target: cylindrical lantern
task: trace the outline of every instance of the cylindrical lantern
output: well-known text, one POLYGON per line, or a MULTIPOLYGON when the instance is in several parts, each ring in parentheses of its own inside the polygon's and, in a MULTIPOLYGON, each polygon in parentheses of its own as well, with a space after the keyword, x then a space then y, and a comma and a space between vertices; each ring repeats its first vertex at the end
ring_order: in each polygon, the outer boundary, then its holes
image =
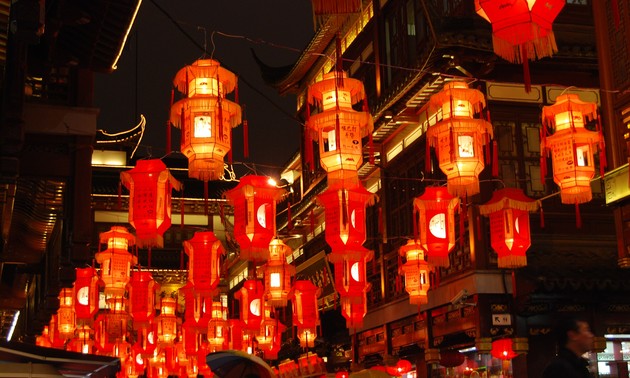
POLYGON ((93 335, 94 331, 87 325, 84 325, 76 328, 76 336, 70 340, 66 349, 75 352, 85 354, 92 354, 94 347, 94 342, 93 335))
POLYGON ((447 186, 449 193, 455 196, 471 196, 479 193, 479 175, 484 168, 484 158, 483 147, 493 135, 492 126, 489 122, 482 119, 476 118, 485 106, 485 97, 479 90, 469 88, 465 82, 450 82, 444 86, 443 90, 432 96, 427 105, 428 112, 440 115, 442 119, 427 129, 428 144, 436 148, 440 168, 447 177, 447 186))
POLYGON ((366 265, 373 257, 373 252, 362 247, 357 251, 353 251, 349 253, 341 253, 333 252, 328 255, 329 261, 334 264, 335 287, 342 298, 363 298, 366 292, 371 288, 367 280, 366 265))
POLYGON ((342 314, 346 320, 346 325, 348 329, 355 329, 363 327, 363 319, 367 311, 367 302, 365 293, 360 297, 354 297, 350 298, 346 297, 341 297, 341 310, 342 314))
POLYGON ((320 325, 317 298, 321 291, 318 287, 309 280, 296 280, 293 286, 293 290, 291 294, 291 299, 293 311, 292 314, 293 325, 297 327, 297 332, 301 347, 314 347, 314 340, 317 336, 316 326, 320 325))
POLYGON ((138 247, 163 247, 163 234, 171 225, 171 192, 173 188, 178 191, 181 189, 181 184, 172 176, 164 163, 159 159, 138 160, 134 169, 121 172, 120 177, 122 183, 129 191, 129 223, 136 229, 136 242, 138 247))
POLYGON ((517 356, 517 353, 514 352, 512 348, 513 340, 510 338, 506 338, 502 339, 496 340, 492 342, 492 346, 491 355, 496 358, 504 360, 510 360, 517 356))
POLYGON ((208 345, 211 351, 220 351, 224 349, 226 343, 228 327, 227 316, 227 309, 223 307, 222 303, 219 301, 212 302, 211 317, 208 323, 207 334, 208 345))
POLYGON ((99 300, 99 279, 95 268, 89 267, 87 268, 76 268, 76 279, 74 283, 74 307, 76 318, 79 322, 93 320, 99 308, 98 304, 99 300))
POLYGON ((116 341, 125 338, 127 334, 127 329, 130 316, 125 312, 111 312, 98 315, 95 322, 95 345, 100 354, 111 354, 115 345, 116 341))
POLYGON ((49 330, 49 326, 45 325, 43 330, 42 332, 38 337, 37 335, 35 343, 37 346, 48 347, 52 347, 52 343, 50 337, 49 330))
POLYGON ((210 294, 215 290, 220 281, 221 269, 221 258, 225 252, 219 239, 217 239, 214 233, 210 231, 195 232, 193 239, 183 242, 184 249, 189 258, 188 281, 194 285, 194 290, 199 293, 210 294))
POLYGON ((258 348, 264 351, 271 349, 276 338, 280 337, 280 324, 277 318, 272 317, 273 311, 273 307, 268 303, 264 304, 263 318, 261 322, 261 327, 259 331, 256 335, 256 339, 258 343, 258 348))
MULTIPOLYGON (((554 105, 543 107, 542 117, 543 125, 541 144, 541 153, 543 158, 547 153, 551 153, 554 182, 559 186, 561 202, 565 204, 578 204, 588 202, 593 198, 590 183, 595 171, 594 152, 600 149, 600 154, 603 154, 603 137, 601 132, 588 130, 585 126, 587 122, 597 120, 597 107, 596 103, 582 102, 576 94, 567 94, 558 96, 554 105), (552 135, 546 136, 548 130, 552 130, 552 135)), ((546 164, 544 160, 541 164, 546 164)))
POLYGON ((422 195, 414 199, 414 208, 419 214, 418 228, 419 228, 420 241, 424 250, 427 251, 429 263, 435 266, 446 267, 450 266, 448 255, 455 244, 455 221, 454 214, 459 205, 459 199, 450 195, 445 187, 427 187, 422 195))
POLYGON ((429 276, 430 268, 424 257, 424 251, 418 240, 409 240, 407 244, 399 248, 399 255, 406 257, 406 262, 400 268, 401 271, 405 278, 405 288, 409 295, 409 300, 411 304, 428 304, 427 292, 430 287, 429 276))
POLYGON ((189 160, 189 177, 205 181, 216 180, 223 177, 224 167, 224 157, 231 149, 231 128, 238 126, 241 122, 241 106, 225 98, 225 95, 232 92, 236 85, 236 78, 233 73, 221 67, 218 61, 210 59, 200 59, 180 70, 176 75, 173 82, 177 89, 186 96, 172 105, 170 121, 174 126, 182 129, 181 146, 181 151, 189 160))
POLYGON ((244 281, 242 288, 234 294, 235 298, 240 301, 240 318, 243 323, 245 329, 255 331, 260 329, 260 324, 262 320, 263 302, 264 287, 261 281, 253 279, 244 281))
POLYGON ((137 257, 128 252, 128 248, 136 243, 133 235, 129 233, 125 227, 119 226, 113 226, 111 230, 100 234, 100 243, 107 243, 107 250, 95 253, 95 259, 101 266, 101 278, 105 285, 105 293, 106 297, 113 297, 120 298, 124 297, 125 290, 129 279, 131 266, 137 264, 137 257))
POLYGON ((130 283, 128 287, 129 297, 129 313, 133 320, 135 329, 139 328, 141 324, 150 323, 155 317, 156 295, 159 290, 159 284, 155 282, 151 273, 147 271, 134 271, 131 276, 130 283))
POLYGON ((281 200, 286 190, 277 187, 268 177, 250 175, 242 177, 238 185, 233 189, 226 192, 225 196, 234 208, 234 235, 240 247, 240 259, 251 261, 266 261, 269 256, 269 244, 276 233, 276 203, 281 200))
POLYGON ((73 290, 70 288, 61 288, 59 296, 59 308, 57 311, 57 326, 59 331, 60 337, 68 339, 73 337, 76 326, 76 320, 73 305, 74 301, 73 290))
POLYGON ((158 341, 159 345, 164 346, 169 346, 173 344, 177 335, 179 318, 178 319, 175 313, 177 304, 175 298, 167 297, 161 299, 161 314, 156 318, 158 341))
POLYGON ((294 266, 286 262, 286 256, 292 253, 291 248, 279 239, 274 238, 270 243, 269 247, 270 253, 268 262, 264 265, 265 297, 266 301, 273 307, 285 307, 287 303, 289 293, 291 290, 291 281, 294 276, 296 270, 294 266))
POLYGON ((527 265, 526 252, 531 244, 529 217, 529 213, 537 210, 539 206, 538 202, 526 196, 521 189, 513 188, 504 188, 494 192, 491 199, 485 204, 479 206, 480 214, 489 216, 490 220, 491 245, 498 255, 498 267, 512 269, 523 267, 527 265))

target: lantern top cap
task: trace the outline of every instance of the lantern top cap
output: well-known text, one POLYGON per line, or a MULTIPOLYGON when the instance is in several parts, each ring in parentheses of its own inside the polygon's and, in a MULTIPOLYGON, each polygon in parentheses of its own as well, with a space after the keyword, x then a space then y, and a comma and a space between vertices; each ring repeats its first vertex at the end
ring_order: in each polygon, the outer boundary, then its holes
POLYGON ((237 79, 235 74, 228 70, 220 66, 220 64, 217 60, 209 59, 199 59, 192 63, 179 70, 173 80, 173 84, 176 86, 178 91, 182 93, 186 93, 188 84, 191 80, 198 78, 207 78, 220 81, 223 85, 224 92, 221 94, 231 93, 235 88, 237 79))
POLYGON ((422 195, 415 198, 414 202, 418 208, 424 208, 432 209, 437 208, 442 208, 446 207, 455 209, 459 203, 459 198, 451 195, 448 191, 447 187, 427 187, 422 195))
POLYGON ((441 109, 444 104, 449 104, 455 100, 464 101, 470 103, 475 113, 479 113, 484 108, 486 103, 484 94, 480 91, 469 87, 467 83, 463 81, 458 80, 446 83, 441 91, 431 96, 431 97, 427 105, 429 111, 434 111, 438 109, 441 109))
POLYGON ((322 101, 326 93, 337 91, 343 91, 350 92, 352 105, 357 103, 365 98, 365 93, 363 84, 360 80, 348 77, 344 71, 331 71, 323 76, 323 79, 311 85, 308 91, 308 102, 312 104, 316 101, 322 101))
POLYGON ((99 234, 100 238, 100 243, 107 243, 111 239, 125 239, 128 241, 128 245, 130 246, 135 244, 135 236, 129 232, 127 228, 123 226, 113 226, 110 230, 99 234))
POLYGON ((586 102, 581 100, 578 94, 564 94, 557 97, 555 103, 551 105, 543 107, 542 114, 543 122, 553 121, 555 116, 558 114, 568 112, 577 112, 582 113, 582 116, 586 119, 597 119, 597 104, 592 102, 586 102))
POLYGON ((503 188, 494 192, 490 200, 484 204, 479 206, 480 214, 486 215, 508 208, 533 212, 537 211, 540 205, 537 200, 527 197, 521 189, 517 188, 503 188))
POLYGON ((270 199, 277 201, 281 200, 288 193, 284 188, 280 188, 270 182, 269 177, 265 176, 248 175, 242 177, 236 187, 226 192, 225 197, 230 201, 234 201, 239 198, 256 196, 257 198, 270 199))
POLYGON ((407 241, 407 243, 399 248, 399 254, 402 256, 406 256, 408 252, 412 251, 413 250, 417 250, 419 255, 423 260, 425 251, 421 244, 419 240, 414 240, 412 239, 407 241))

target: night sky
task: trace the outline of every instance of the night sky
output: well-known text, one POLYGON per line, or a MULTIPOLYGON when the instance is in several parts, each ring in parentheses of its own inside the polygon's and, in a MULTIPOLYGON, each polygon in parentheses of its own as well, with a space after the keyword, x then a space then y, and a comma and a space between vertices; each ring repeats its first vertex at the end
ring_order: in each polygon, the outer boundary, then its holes
MULTIPOLYGON (((263 62, 271 66, 287 66, 295 62, 314 34, 311 4, 310 0, 144 0, 116 71, 111 74, 98 74, 95 83, 95 106, 101 109, 97 127, 111 133, 129 129, 138 123, 140 114, 144 114, 147 119, 146 131, 136 156, 163 157, 166 153, 166 123, 168 119, 172 80, 178 70, 204 56, 202 45, 207 45, 206 58, 212 57, 239 76, 239 102, 245 105, 249 128, 249 159, 243 159, 243 126, 233 129, 233 158, 236 170, 240 162, 246 162, 248 167, 255 165, 257 174, 276 174, 298 149, 300 144, 300 124, 293 118, 295 113, 295 95, 280 96, 275 90, 264 83, 250 50, 253 49, 263 62), (172 21, 177 22, 182 32, 172 21)), ((178 151, 180 130, 172 127, 172 151, 178 151)))

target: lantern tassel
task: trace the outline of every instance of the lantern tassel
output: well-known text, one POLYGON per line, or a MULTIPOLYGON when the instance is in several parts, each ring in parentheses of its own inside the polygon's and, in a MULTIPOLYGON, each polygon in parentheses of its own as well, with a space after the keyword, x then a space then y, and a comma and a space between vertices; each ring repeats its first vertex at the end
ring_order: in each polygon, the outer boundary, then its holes
POLYGON ((484 156, 486 165, 491 163, 491 159, 490 146, 491 148, 490 139, 490 135, 489 133, 485 133, 484 135, 485 143, 485 156, 484 156))
MULTIPOLYGON (((233 163, 233 151, 231 147, 228 151, 228 163, 231 164, 233 163)), ((229 128, 230 140, 233 140, 232 134, 232 129, 231 127, 229 128)))
POLYGON ((581 214, 580 212, 579 203, 575 203, 576 219, 576 228, 581 229, 582 225, 581 214))
POLYGON ((493 148, 492 155, 492 173, 493 177, 498 177, 499 175, 498 151, 498 144, 496 140, 492 140, 492 150, 493 148))
POLYGON ((466 205, 465 203, 466 199, 462 199, 462 205, 460 208, 460 213, 459 217, 460 223, 460 247, 462 251, 464 250, 464 246, 465 226, 465 211, 466 205))
POLYGON ((525 44, 521 44, 520 46, 521 52, 521 57, 523 69, 524 81, 525 89, 526 93, 530 93, 531 91, 531 79, 530 75, 529 62, 527 54, 527 48, 525 44))
POLYGON ((249 132, 248 121, 246 117, 245 109, 246 109, 245 105, 244 104, 242 108, 243 110, 243 122, 242 120, 243 126, 243 140, 244 158, 249 158, 249 132))

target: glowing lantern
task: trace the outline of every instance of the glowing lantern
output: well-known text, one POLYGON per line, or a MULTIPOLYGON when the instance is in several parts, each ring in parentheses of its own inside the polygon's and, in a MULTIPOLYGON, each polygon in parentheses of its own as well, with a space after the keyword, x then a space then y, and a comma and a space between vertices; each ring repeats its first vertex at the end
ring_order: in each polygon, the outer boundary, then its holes
POLYGON ((436 148, 440 168, 447 177, 447 185, 449 193, 455 196, 470 196, 479 193, 479 174, 484 168, 484 160, 483 147, 492 136, 492 124, 482 119, 474 118, 485 106, 485 99, 482 93, 475 89, 470 89, 465 82, 450 82, 445 85, 443 90, 432 96, 427 106, 428 112, 441 114, 442 119, 428 128, 427 133, 428 146, 432 146, 436 148))
POLYGON ((505 188, 494 192, 491 199, 485 204, 479 206, 480 213, 490 217, 491 245, 498 255, 498 267, 512 269, 527 266, 526 252, 531 244, 529 218, 529 213, 537 210, 539 206, 538 202, 524 195, 521 189, 511 188, 505 188))
POLYGON ((225 95, 234 91, 237 80, 233 73, 221 67, 218 61, 210 59, 200 59, 180 70, 172 81, 179 91, 186 96, 171 106, 171 122, 174 126, 182 129, 181 146, 181 151, 189 160, 189 177, 204 181, 216 180, 223 177, 224 167, 224 157, 231 149, 231 129, 241 124, 241 109, 239 105, 225 98, 225 95))
POLYGON ((491 355, 496 358, 504 360, 510 360, 517 356, 517 353, 513 351, 512 346, 513 340, 509 338, 502 339, 496 340, 492 342, 492 346, 491 355))
POLYGON ((74 298, 72 289, 68 288, 62 288, 59 295, 59 308, 57 311, 57 324, 60 336, 67 339, 73 337, 76 325, 75 313, 73 306, 74 298))
POLYGON ((195 323, 191 323, 191 322, 187 320, 182 325, 182 330, 183 346, 185 354, 191 356, 197 353, 199 349, 200 342, 199 335, 200 335, 199 330, 195 323))
POLYGON ((268 262, 264 268, 265 290, 265 297, 269 304, 274 307, 285 307, 287 304, 288 296, 291 289, 291 281, 293 276, 295 276, 295 267, 285 261, 287 254, 291 254, 292 250, 283 242, 279 239, 273 239, 270 243, 269 247, 270 253, 268 262))
POLYGON ((347 378, 349 377, 349 373, 346 371, 339 371, 335 373, 335 378, 347 378))
POLYGON ((243 342, 244 336, 242 331, 243 327, 243 322, 239 319, 229 319, 228 322, 229 329, 228 342, 228 349, 237 350, 243 350, 243 342))
POLYGON ((344 72, 334 71, 324 75, 322 80, 310 86, 308 93, 308 100, 310 104, 318 105, 322 111, 309 117, 307 125, 311 131, 312 138, 319 141, 320 161, 323 168, 329 173, 343 171, 356 172, 363 162, 362 138, 367 136, 373 131, 373 121, 371 115, 366 111, 359 112, 352 109, 353 105, 365 100, 365 95, 363 83, 356 79, 346 77, 344 72))
POLYGON ((233 295, 240 301, 240 318, 243 323, 245 329, 255 331, 260 329, 260 324, 262 320, 263 304, 263 298, 264 290, 262 282, 258 280, 246 280, 243 284, 242 288, 233 295))
POLYGON ((409 300, 411 304, 428 304, 427 292, 430 288, 429 275, 430 269, 429 265, 424 258, 424 251, 418 241, 414 240, 409 240, 407 244, 403 246, 399 250, 399 254, 406 257, 406 261, 400 269, 405 277, 405 288, 409 295, 409 300))
POLYGON ((420 242, 423 248, 428 254, 428 262, 435 266, 447 267, 450 265, 448 255, 455 244, 455 236, 454 225, 455 223, 454 214, 459 205, 459 199, 450 195, 445 187, 427 187, 424 194, 414 199, 414 209, 420 214, 418 228, 419 228, 420 242))
POLYGON ((269 244, 276 233, 276 203, 281 200, 286 191, 278 187, 265 176, 243 176, 238 185, 226 193, 226 197, 234 207, 234 234, 240 248, 240 259, 251 261, 266 261, 269 256, 269 244))
POLYGON ((48 329, 49 329, 50 340, 53 348, 64 349, 65 345, 67 339, 62 337, 59 331, 58 326, 58 314, 53 314, 49 323, 48 329))
POLYGON ((52 343, 50 339, 49 328, 47 324, 40 335, 36 337, 36 342, 35 342, 37 346, 48 347, 52 347, 52 343))
POLYGON ((555 19, 565 4, 565 0, 516 0, 512 1, 492 0, 475 0, 475 6, 478 14, 492 24, 493 34, 493 44, 494 52, 501 57, 513 63, 523 63, 526 90, 529 91, 530 83, 528 61, 552 56, 557 50, 552 24, 555 19))
POLYGON ((133 235, 129 233, 125 227, 115 226, 110 229, 112 230, 100 234, 100 243, 107 243, 107 250, 95 253, 95 259, 101 266, 101 278, 105 285, 105 293, 106 297, 112 297, 123 298, 126 286, 129 281, 131 266, 137 264, 137 257, 128 252, 128 248, 136 243, 133 235))
POLYGON ((196 292, 207 294, 213 292, 219 283, 221 271, 221 258, 225 252, 221 243, 211 231, 195 232, 193 239, 183 242, 184 249, 189 258, 188 281, 193 284, 196 292))
POLYGON ((312 376, 316 374, 320 374, 325 373, 322 368, 323 361, 319 358, 317 354, 310 352, 305 353, 307 354, 301 355, 298 359, 298 363, 299 369, 301 376, 312 376))
POLYGON ((321 291, 318 287, 309 280, 297 280, 294 284, 291 299, 293 311, 292 314, 293 325, 297 327, 297 333, 300 341, 300 345, 305 348, 310 347, 314 347, 314 341, 317 336, 316 327, 320 324, 317 298, 321 291))
POLYGON ((125 338, 127 334, 127 328, 130 316, 126 312, 120 311, 100 314, 96 319, 95 324, 95 345, 100 354, 111 354, 115 345, 116 341, 125 338))
POLYGON ((159 290, 159 284, 156 283, 151 273, 147 271, 134 271, 131 276, 131 280, 128 287, 129 297, 129 313, 134 322, 134 328, 139 328, 141 324, 149 323, 155 318, 156 295, 159 290))
POLYGON ((407 360, 401 359, 393 366, 387 366, 386 369, 387 373, 393 376, 402 376, 402 375, 407 373, 411 370, 412 366, 410 362, 407 360))
POLYGON ((363 319, 367 311, 367 302, 365 293, 360 297, 341 297, 341 310, 342 314, 346 320, 346 325, 348 329, 355 329, 363 327, 363 319))
POLYGON ((182 185, 172 176, 164 163, 159 159, 148 159, 146 160, 139 160, 133 169, 121 172, 120 177, 122 183, 129 191, 129 223, 136 229, 136 240, 138 247, 163 247, 163 234, 171 225, 171 192, 172 188, 179 191, 182 185))
POLYGON ((66 349, 72 351, 79 353, 88 354, 93 354, 94 342, 92 336, 94 332, 89 326, 85 325, 76 328, 76 336, 70 340, 66 349))
MULTIPOLYGON (((588 202, 592 199, 590 181, 594 176, 595 169, 594 154, 599 145, 601 168, 602 172, 605 164, 603 155, 604 149, 604 141, 601 131, 591 131, 585 128, 586 123, 597 119, 597 105, 593 103, 583 102, 574 94, 559 95, 554 105, 543 107, 542 115, 543 125, 541 144, 541 157, 551 152, 554 182, 560 187, 561 202, 565 204, 578 204, 588 202), (547 136, 547 130, 553 131, 553 135, 547 136)), ((547 164, 542 161, 543 168, 547 164)))
POLYGON ((177 317, 175 313, 177 304, 174 298, 167 297, 161 299, 161 310, 160 315, 156 318, 158 341, 159 345, 168 346, 173 344, 177 335, 177 327, 179 319, 177 317))
POLYGON ((274 345, 275 340, 281 337, 281 333, 283 330, 283 325, 279 322, 277 318, 272 317, 273 311, 273 307, 269 303, 265 303, 264 306, 263 318, 261 322, 261 327, 259 331, 256 335, 256 340, 257 340, 259 349, 266 351, 271 351, 274 345))
POLYGON ((88 321, 92 320, 98 311, 99 293, 99 281, 96 269, 90 267, 86 268, 76 268, 76 279, 74 283, 74 308, 77 320, 80 321, 88 321))
POLYGON ((347 253, 339 253, 333 252, 328 255, 329 261, 334 264, 335 287, 341 297, 362 298, 371 287, 367 282, 366 273, 366 262, 371 260, 373 256, 373 252, 361 246, 361 249, 347 253))
POLYGON ((227 313, 227 309, 225 309, 220 301, 216 302, 212 302, 211 313, 211 318, 208 323, 207 334, 208 346, 211 351, 219 351, 224 349, 224 345, 226 342, 226 335, 228 330, 227 313))

